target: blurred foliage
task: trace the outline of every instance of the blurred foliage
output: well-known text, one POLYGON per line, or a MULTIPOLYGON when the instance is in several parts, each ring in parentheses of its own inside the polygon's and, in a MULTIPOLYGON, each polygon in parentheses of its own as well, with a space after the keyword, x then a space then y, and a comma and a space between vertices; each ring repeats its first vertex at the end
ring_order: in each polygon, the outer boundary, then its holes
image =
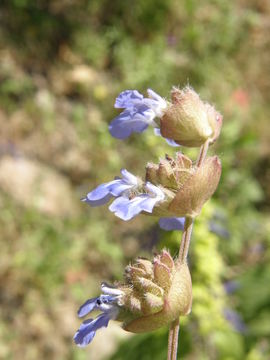
MULTIPOLYGON (((119 221, 105 208, 90 209, 79 202, 80 197, 99 183, 107 181, 119 173, 121 166, 143 176, 145 161, 155 161, 166 153, 173 154, 174 150, 149 130, 122 142, 110 137, 106 126, 117 113, 113 108, 114 98, 122 89, 135 88, 143 92, 149 87, 168 98, 171 86, 191 84, 205 100, 213 102, 224 116, 224 124, 219 141, 210 152, 220 154, 223 166, 222 180, 214 199, 207 204, 195 226, 189 259, 192 272, 194 302, 191 316, 181 320, 179 356, 186 359, 232 359, 265 360, 270 358, 270 290, 269 210, 270 206, 269 168, 270 140, 269 125, 270 105, 270 78, 267 65, 270 59, 270 40, 269 36, 270 8, 269 1, 173 0, 166 1, 96 0, 2 0, 0 4, 0 224, 1 234, 0 291, 0 358, 7 359, 139 359, 162 359, 166 357, 167 329, 155 333, 132 336, 119 342, 118 331, 111 325, 99 334, 87 350, 77 349, 72 342, 72 335, 80 323, 76 318, 76 309, 86 298, 98 294, 98 282, 119 280, 125 265, 137 255, 148 256, 153 250, 166 246, 176 255, 180 237, 177 232, 166 233, 159 230, 156 219, 141 216, 128 223, 119 221)), ((197 150, 183 150, 195 160, 197 150)))

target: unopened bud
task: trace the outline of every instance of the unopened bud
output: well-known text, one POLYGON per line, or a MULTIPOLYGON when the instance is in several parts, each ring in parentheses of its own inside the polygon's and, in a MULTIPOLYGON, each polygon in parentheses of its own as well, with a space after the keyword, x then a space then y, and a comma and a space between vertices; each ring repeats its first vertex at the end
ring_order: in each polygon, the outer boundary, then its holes
POLYGON ((222 116, 210 105, 202 101, 197 93, 189 87, 187 87, 182 90, 175 88, 174 87, 171 94, 172 100, 172 104, 169 105, 160 121, 160 128, 162 136, 173 140, 181 145, 189 147, 195 147, 200 146, 208 140, 212 143, 216 140, 219 135, 222 123, 222 116))

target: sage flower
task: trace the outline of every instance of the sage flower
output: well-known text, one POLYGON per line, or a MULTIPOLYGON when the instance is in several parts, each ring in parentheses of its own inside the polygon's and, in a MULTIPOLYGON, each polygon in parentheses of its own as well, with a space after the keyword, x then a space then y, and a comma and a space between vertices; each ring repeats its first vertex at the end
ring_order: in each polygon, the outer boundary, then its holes
MULTIPOLYGON (((126 109, 112 121, 109 126, 109 130, 112 136, 119 139, 124 139, 130 136, 133 132, 140 133, 144 131, 151 125, 154 127, 154 133, 157 137, 161 135, 158 123, 155 119, 162 117, 167 106, 167 102, 162 97, 152 90, 148 88, 147 92, 149 97, 145 98, 136 90, 126 90, 120 93, 120 94, 116 99, 114 107, 117 108, 126 109)), ((165 139, 170 146, 176 147, 180 145, 176 143, 171 139, 165 139)))
POLYGON ((80 347, 84 347, 90 343, 93 339, 96 333, 96 331, 103 327, 107 327, 110 320, 115 320, 118 316, 121 299, 124 293, 121 290, 107 286, 105 283, 101 283, 101 288, 102 294, 98 297, 87 300, 80 308, 78 311, 78 316, 83 317, 96 310, 101 311, 101 314, 97 318, 93 319, 88 319, 83 322, 77 332, 75 333, 74 338, 75 343, 80 347))
POLYGON ((134 263, 127 266, 125 270, 124 281, 112 287, 102 282, 101 288, 102 294, 98 297, 87 300, 80 308, 78 312, 78 317, 83 317, 95 311, 102 312, 94 319, 88 319, 83 322, 74 336, 74 341, 78 346, 83 347, 89 344, 93 339, 97 330, 103 327, 107 327, 110 320, 115 320, 121 322, 124 330, 135 333, 141 333, 155 330, 168 325, 180 316, 188 315, 191 309, 192 299, 192 287, 190 273, 186 263, 181 263, 178 259, 174 261, 168 251, 164 250, 151 261, 146 259, 138 258, 134 263))
POLYGON ((109 207, 110 211, 123 220, 130 220, 141 212, 151 213, 156 204, 163 201, 165 199, 165 195, 161 189, 149 182, 143 183, 142 180, 132 174, 125 169, 121 170, 122 177, 98 186, 97 188, 87 194, 87 196, 81 200, 88 203, 92 206, 97 206, 102 205, 108 202, 113 198, 116 198, 109 207))

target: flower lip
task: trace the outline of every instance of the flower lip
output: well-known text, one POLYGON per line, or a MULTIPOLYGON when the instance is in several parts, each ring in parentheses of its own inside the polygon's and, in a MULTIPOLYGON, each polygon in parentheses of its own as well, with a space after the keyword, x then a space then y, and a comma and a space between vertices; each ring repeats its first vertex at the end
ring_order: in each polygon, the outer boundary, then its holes
POLYGON ((154 206, 165 198, 163 191, 154 185, 148 182, 144 187, 147 192, 143 193, 134 196, 130 196, 129 197, 130 193, 124 193, 119 197, 113 201, 109 208, 109 210, 115 213, 115 215, 126 221, 131 219, 138 214, 143 211, 150 213, 152 213, 154 206))
POLYGON ((96 331, 103 327, 107 327, 110 320, 114 318, 114 314, 112 313, 105 313, 100 315, 95 319, 88 319, 83 322, 77 332, 76 332, 74 336, 74 340, 77 346, 82 347, 84 347, 88 345, 93 339, 96 333, 96 331))
POLYGON ((129 172, 125 169, 121 169, 121 173, 123 177, 123 181, 124 181, 128 184, 138 185, 138 178, 129 172))
POLYGON ((109 201, 112 197, 116 197, 121 195, 124 191, 129 190, 135 187, 139 184, 138 178, 129 172, 125 169, 122 169, 121 172, 123 178, 116 179, 112 181, 102 184, 87 194, 85 198, 81 200, 88 203, 92 206, 98 206, 103 205, 109 201))
POLYGON ((143 95, 141 94, 136 90, 126 90, 122 92, 121 92, 117 98, 116 99, 114 107, 117 108, 126 108, 133 107, 135 103, 142 100, 143 99, 143 95))
POLYGON ((121 139, 125 139, 130 136, 133 132, 140 133, 146 130, 149 125, 152 124, 155 114, 152 109, 142 104, 133 108, 129 108, 125 110, 112 121, 109 126, 109 130, 111 135, 116 138, 121 139))
POLYGON ((119 296, 114 296, 106 294, 103 294, 98 297, 87 300, 79 309, 78 311, 78 315, 79 317, 83 317, 88 314, 95 310, 107 311, 111 309, 111 307, 118 303, 117 302, 119 298, 119 296))
POLYGON ((78 316, 83 317, 93 311, 98 310, 102 312, 97 318, 93 319, 88 319, 83 322, 77 332, 75 333, 74 338, 75 343, 80 347, 83 347, 89 344, 93 339, 97 330, 103 327, 107 327, 110 320, 115 320, 118 314, 121 304, 121 300, 123 295, 122 291, 116 288, 111 287, 103 282, 101 285, 101 289, 103 293, 98 297, 87 300, 78 310, 78 316))

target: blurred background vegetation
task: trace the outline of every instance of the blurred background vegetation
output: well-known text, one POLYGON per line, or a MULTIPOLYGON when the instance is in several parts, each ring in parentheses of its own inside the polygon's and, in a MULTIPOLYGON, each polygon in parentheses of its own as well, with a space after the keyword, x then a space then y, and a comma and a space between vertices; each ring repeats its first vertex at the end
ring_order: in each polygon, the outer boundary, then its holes
MULTIPOLYGON (((127 223, 116 218, 105 208, 92 209, 80 202, 80 198, 99 183, 109 181, 124 167, 137 174, 143 175, 146 161, 155 161, 166 152, 170 154, 174 152, 162 139, 154 136, 151 130, 122 142, 110 137, 106 126, 117 113, 113 108, 115 96, 124 89, 137 89, 143 92, 149 87, 168 98, 171 86, 191 84, 201 95, 203 99, 213 103, 224 116, 224 125, 220 139, 210 152, 220 155, 223 165, 222 179, 216 195, 205 207, 195 226, 189 259, 193 278, 194 296, 192 315, 181 322, 179 354, 184 359, 265 360, 270 358, 270 222, 270 171, 269 167, 270 141, 269 121, 270 113, 270 4, 268 0, 203 0, 199 1, 189 0, 1 0, 0 7, 0 233, 1 250, 0 271, 0 358, 25 360, 48 359, 94 359, 162 359, 166 357, 167 330, 136 336, 124 333, 118 325, 113 323, 98 333, 92 344, 86 349, 75 348, 71 338, 81 322, 75 317, 78 306, 88 298, 98 294, 100 280, 112 281, 120 279, 125 265, 138 255, 147 256, 166 245, 176 254, 180 236, 178 232, 167 233, 159 230, 156 219, 141 216, 127 223)), ((185 152, 195 160, 197 150, 185 152)))

